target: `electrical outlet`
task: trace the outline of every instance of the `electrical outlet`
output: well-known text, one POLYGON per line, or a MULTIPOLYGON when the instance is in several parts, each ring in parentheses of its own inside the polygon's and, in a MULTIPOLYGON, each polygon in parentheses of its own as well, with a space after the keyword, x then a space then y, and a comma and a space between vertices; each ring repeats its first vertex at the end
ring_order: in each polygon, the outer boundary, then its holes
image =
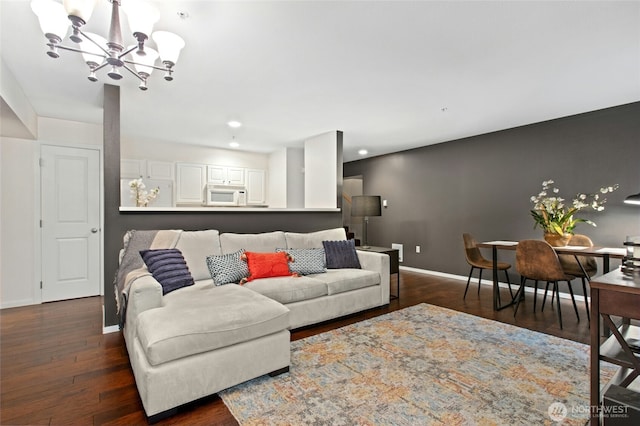
POLYGON ((416 253, 420 253, 421 251, 421 247, 418 245, 416 245, 416 253))

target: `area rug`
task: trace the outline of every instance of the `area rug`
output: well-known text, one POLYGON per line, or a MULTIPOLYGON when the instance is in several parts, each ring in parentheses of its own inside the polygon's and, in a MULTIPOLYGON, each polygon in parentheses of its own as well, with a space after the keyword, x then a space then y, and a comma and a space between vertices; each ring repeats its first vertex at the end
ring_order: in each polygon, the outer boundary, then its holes
MULTIPOLYGON (((263 376, 219 393, 240 425, 540 425, 557 423, 583 425, 589 417, 589 346, 575 342, 427 304, 421 304, 291 343, 292 361, 290 372, 276 377, 263 376)), ((601 369, 606 379, 615 373, 615 366, 605 363, 601 369)))

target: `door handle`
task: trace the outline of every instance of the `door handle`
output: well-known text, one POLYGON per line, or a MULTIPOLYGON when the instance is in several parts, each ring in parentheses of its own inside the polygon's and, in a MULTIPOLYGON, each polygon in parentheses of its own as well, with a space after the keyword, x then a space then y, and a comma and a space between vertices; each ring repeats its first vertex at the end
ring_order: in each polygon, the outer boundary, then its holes
POLYGON ((92 228, 91 231, 93 233, 97 233, 98 231, 98 229, 96 228, 92 228))

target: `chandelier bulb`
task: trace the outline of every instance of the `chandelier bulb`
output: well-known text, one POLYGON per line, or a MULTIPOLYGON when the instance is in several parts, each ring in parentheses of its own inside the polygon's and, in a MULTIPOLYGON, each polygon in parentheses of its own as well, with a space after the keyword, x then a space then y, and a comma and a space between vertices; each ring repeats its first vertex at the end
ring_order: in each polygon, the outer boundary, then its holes
POLYGON ((91 61, 86 62, 89 67, 90 72, 88 76, 88 80, 93 82, 97 82, 99 80, 96 76, 95 71, 98 66, 99 65, 95 62, 91 61))
POLYGON ((138 43, 138 50, 136 53, 139 55, 145 55, 144 48, 145 41, 149 38, 146 34, 140 32, 136 32, 133 34, 136 39, 138 43))
POLYGON ((51 33, 46 33, 45 36, 49 41, 51 47, 51 44, 55 45, 59 44, 62 40, 61 37, 55 34, 51 33))
POLYGON ((59 55, 57 47, 57 43, 52 43, 54 42, 50 43, 47 45, 51 48, 46 52, 48 56, 55 59, 59 58, 59 55))
POLYGON ((172 70, 173 69, 168 68, 166 70, 165 68, 165 72, 164 79, 167 81, 173 81, 172 70))
POLYGON ((73 24, 72 25, 73 30, 71 35, 69 36, 70 40, 76 43, 81 43, 83 40, 80 34, 79 27, 84 24, 84 21, 80 20, 74 20, 75 17, 70 16, 69 19, 71 19, 73 24))
POLYGON ((116 66, 112 66, 112 68, 110 72, 107 75, 111 78, 115 80, 119 80, 123 77, 116 66))
POLYGON ((146 83, 146 79, 145 79, 143 80, 142 80, 139 86, 139 89, 143 91, 146 91, 148 89, 146 83))

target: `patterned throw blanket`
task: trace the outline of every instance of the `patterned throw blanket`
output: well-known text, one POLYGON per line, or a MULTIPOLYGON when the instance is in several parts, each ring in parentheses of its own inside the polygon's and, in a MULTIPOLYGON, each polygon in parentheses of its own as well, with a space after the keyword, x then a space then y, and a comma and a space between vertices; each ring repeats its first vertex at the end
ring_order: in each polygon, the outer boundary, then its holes
POLYGON ((114 289, 118 315, 120 320, 120 327, 122 330, 126 316, 126 307, 129 287, 133 281, 138 278, 150 274, 146 268, 139 252, 146 249, 171 248, 175 248, 181 234, 182 230, 129 230, 125 236, 124 241, 124 247, 118 270, 114 279, 114 289))

